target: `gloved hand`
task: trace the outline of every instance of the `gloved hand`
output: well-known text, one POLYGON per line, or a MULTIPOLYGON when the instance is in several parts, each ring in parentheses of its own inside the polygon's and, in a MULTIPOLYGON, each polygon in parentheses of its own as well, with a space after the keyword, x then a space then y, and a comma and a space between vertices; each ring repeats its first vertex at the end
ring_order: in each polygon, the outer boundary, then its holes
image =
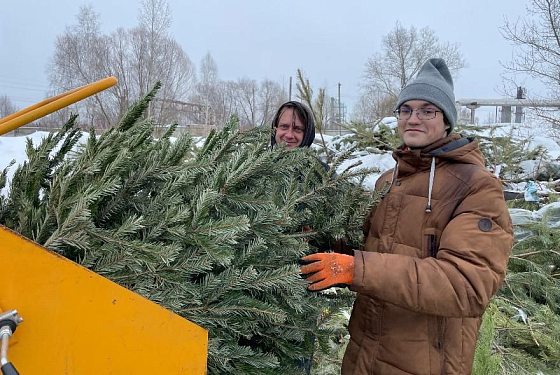
POLYGON ((320 291, 335 286, 342 285, 347 286, 352 284, 354 272, 354 257, 349 255, 334 253, 316 253, 304 257, 300 259, 299 263, 303 265, 301 268, 301 274, 306 277, 306 281, 313 283, 307 287, 309 291, 320 291))

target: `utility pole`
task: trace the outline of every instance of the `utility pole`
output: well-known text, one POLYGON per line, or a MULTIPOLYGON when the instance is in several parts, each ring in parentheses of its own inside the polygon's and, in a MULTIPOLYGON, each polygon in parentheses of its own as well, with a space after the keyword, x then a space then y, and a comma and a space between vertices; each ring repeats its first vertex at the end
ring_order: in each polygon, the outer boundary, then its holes
POLYGON ((255 100, 255 88, 253 85, 252 89, 252 93, 251 116, 252 127, 255 127, 255 113, 256 109, 255 100))
POLYGON ((339 81, 338 86, 338 111, 339 129, 339 135, 341 135, 341 125, 342 121, 341 110, 341 84, 339 81))
POLYGON ((208 125, 209 107, 209 87, 208 83, 205 83, 204 87, 205 93, 205 130, 207 126, 208 125))
POLYGON ((209 108, 208 102, 206 102, 205 109, 205 128, 208 124, 209 108))
MULTIPOLYGON (((515 112, 515 123, 521 123, 523 118, 523 107, 519 106, 517 106, 515 112)), ((517 87, 517 92, 516 99, 525 99, 525 90, 521 87, 517 87)))
POLYGON ((289 101, 291 101, 292 87, 292 78, 290 75, 289 80, 289 101))

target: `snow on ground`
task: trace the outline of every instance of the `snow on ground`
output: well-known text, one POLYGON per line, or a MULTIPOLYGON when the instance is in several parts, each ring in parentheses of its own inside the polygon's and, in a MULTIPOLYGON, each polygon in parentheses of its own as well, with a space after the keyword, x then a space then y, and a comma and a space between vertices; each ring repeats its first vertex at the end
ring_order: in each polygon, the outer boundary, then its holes
MULTIPOLYGON (((41 143, 42 139, 48 135, 48 132, 36 132, 26 136, 0 136, 0 173, 9 165, 12 160, 14 160, 15 164, 9 168, 7 173, 8 179, 8 185, 18 165, 21 164, 27 160, 26 149, 27 139, 32 140, 34 147, 41 143)), ((86 141, 89 134, 84 132, 80 141, 82 143, 86 141)), ((5 189, 0 190, 1 195, 7 195, 6 187, 5 189)))
POLYGON ((27 158, 25 153, 26 141, 27 137, 32 140, 34 144, 38 144, 44 136, 45 137, 48 133, 46 132, 36 132, 26 137, 16 137, 4 136, 0 137, 0 169, 3 169, 13 159, 15 159, 17 163, 24 162, 27 158))
MULTIPOLYGON (((357 163, 361 164, 352 169, 356 169, 354 170, 373 168, 378 170, 378 171, 367 176, 363 183, 363 187, 368 190, 373 191, 375 187, 375 182, 382 173, 394 167, 395 161, 392 157, 390 152, 383 153, 379 154, 375 153, 371 153, 364 151, 355 151, 350 158, 341 163, 336 170, 337 174, 341 174, 348 168, 357 163)), ((328 149, 335 152, 338 150, 338 152, 345 151, 354 146, 353 144, 343 144, 342 141, 346 138, 350 136, 350 134, 338 136, 323 135, 323 138, 328 149)), ((316 135, 314 148, 319 150, 322 148, 320 135, 316 135)), ((381 120, 384 121, 391 118, 381 120)))
MULTIPOLYGON (((44 137, 49 134, 46 132, 36 132, 27 136, 0 136, 0 172, 13 160, 17 163, 8 170, 8 181, 10 181, 18 165, 27 160, 26 151, 26 138, 32 139, 34 145, 38 145, 44 137)), ((393 167, 394 163, 390 153, 384 154, 367 154, 363 153, 356 153, 352 159, 347 160, 337 169, 337 173, 341 173, 348 167, 358 161, 362 163, 358 168, 378 168, 380 173, 375 173, 367 177, 364 183, 364 189, 373 190, 375 182, 380 175, 385 171, 393 167)), ((204 138, 195 138, 196 147, 201 147, 204 142, 204 138)), ((325 135, 325 142, 328 144, 334 141, 334 137, 325 135)), ((84 133, 82 143, 87 139, 88 133, 84 133)), ((0 191, 0 194, 6 195, 6 189, 0 191)), ((315 141, 320 142, 319 135, 315 141)))
POLYGON ((488 137, 492 134, 497 137, 506 137, 511 136, 520 139, 527 139, 541 136, 547 138, 553 138, 558 135, 558 130, 550 125, 543 124, 542 120, 536 119, 528 119, 527 121, 521 124, 509 123, 496 123, 480 125, 480 130, 478 133, 482 136, 488 137))
POLYGON ((375 154, 371 153, 367 154, 356 154, 354 158, 346 160, 337 168, 337 173, 341 173, 350 166, 360 160, 361 164, 355 169, 368 168, 376 168, 380 171, 377 173, 373 173, 367 176, 363 184, 364 188, 368 190, 373 191, 375 187, 375 182, 382 173, 394 167, 395 165, 395 161, 392 157, 390 152, 382 154, 375 154))
POLYGON ((541 136, 534 136, 530 141, 528 146, 529 150, 533 150, 539 146, 540 146, 546 149, 551 160, 554 160, 560 157, 560 146, 553 140, 549 138, 541 136))
POLYGON ((551 160, 554 160, 560 157, 560 146, 554 139, 558 132, 557 130, 546 126, 544 127, 534 124, 529 125, 521 124, 491 124, 483 127, 479 134, 488 137, 492 135, 502 137, 506 137, 510 136, 518 140, 525 140, 529 141, 527 146, 529 151, 535 150, 539 145, 546 149, 551 160))
MULTIPOLYGON (((0 172, 9 165, 13 159, 15 163, 8 171, 8 181, 10 181, 18 164, 20 164, 27 160, 26 151, 25 153, 26 148, 27 138, 31 139, 35 145, 40 143, 41 139, 47 135, 47 132, 36 132, 26 137, 22 136, 18 137, 4 136, 0 136, 0 172)), ((0 194, 5 194, 5 190, 0 190, 0 194)))
POLYGON ((397 118, 392 116, 391 117, 387 117, 383 118, 380 122, 392 129, 393 129, 397 128, 398 124, 397 118))
MULTIPOLYGON (((488 136, 492 134, 499 136, 512 136, 516 138, 529 140, 529 150, 541 146, 547 149, 550 160, 554 160, 560 157, 560 146, 552 137, 554 129, 546 128, 533 124, 527 126, 516 124, 496 124, 486 126, 480 131, 481 135, 488 136)), ((337 173, 341 173, 351 165, 359 161, 361 165, 356 168, 377 168, 379 172, 373 173, 367 177, 364 183, 364 189, 373 190, 375 182, 381 174, 394 166, 394 161, 390 152, 379 154, 362 151, 355 151, 351 158, 342 163, 337 169, 337 173)), ((0 172, 8 165, 12 159, 16 161, 16 165, 12 166, 7 173, 10 180, 17 165, 27 160, 25 152, 26 138, 30 138, 36 146, 48 133, 44 132, 37 132, 25 137, 0 136, 0 172)), ((336 150, 336 144, 341 145, 340 141, 346 136, 334 136, 324 135, 325 144, 332 150, 336 150)), ((388 116, 380 121, 390 127, 396 127, 396 119, 388 116)), ((528 171, 534 167, 535 161, 524 161, 524 165, 528 171)), ((515 185, 515 190, 523 191, 525 187, 525 182, 515 185)), ((196 144, 200 147, 204 139, 196 139, 196 144)), ((545 191, 546 187, 542 184, 538 184, 541 192, 545 191)), ((316 134, 316 143, 321 143, 320 135, 316 134)), ((87 133, 84 134, 83 142, 87 137, 87 133)), ((347 146, 341 150, 346 149, 351 146, 347 146)), ((6 194, 2 190, 0 194, 6 194)))

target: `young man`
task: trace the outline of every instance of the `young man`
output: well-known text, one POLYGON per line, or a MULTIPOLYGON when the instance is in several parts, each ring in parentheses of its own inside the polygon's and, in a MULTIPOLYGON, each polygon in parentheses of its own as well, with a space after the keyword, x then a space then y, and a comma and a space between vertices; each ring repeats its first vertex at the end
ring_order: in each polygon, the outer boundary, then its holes
POLYGON ((452 78, 443 59, 430 59, 421 69, 415 79, 402 90, 397 102, 398 131, 404 143, 392 154, 397 162, 395 168, 380 176, 376 188, 385 191, 384 197, 368 216, 364 224, 364 245, 362 250, 354 250, 354 256, 334 253, 318 253, 302 258, 306 264, 301 271, 311 283, 309 290, 321 290, 337 284, 347 284, 357 295, 349 325, 351 338, 344 357, 341 374, 470 374, 481 317, 490 299, 504 281, 508 258, 513 241, 511 220, 504 200, 500 181, 486 170, 477 141, 450 134, 457 120, 452 78))
POLYGON ((313 117, 310 110, 304 104, 294 101, 289 101, 280 106, 273 120, 272 125, 273 133, 271 137, 271 148, 276 144, 283 144, 289 149, 300 147, 310 147, 315 137, 315 126, 313 117))

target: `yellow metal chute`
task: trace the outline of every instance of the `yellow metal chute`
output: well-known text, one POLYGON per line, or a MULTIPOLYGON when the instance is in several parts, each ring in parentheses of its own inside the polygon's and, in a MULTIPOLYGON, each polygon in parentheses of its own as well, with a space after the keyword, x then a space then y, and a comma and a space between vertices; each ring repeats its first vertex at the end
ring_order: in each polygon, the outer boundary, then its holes
POLYGON ((207 331, 179 316, 132 292, 20 236, 0 225, 0 257, 3 266, 0 275, 0 306, 2 310, 15 309, 25 319, 10 340, 9 359, 22 374, 119 374, 193 374, 201 375, 206 373, 207 346, 207 331))
MULTIPOLYGON (((97 374, 178 374, 201 375, 206 373, 207 349, 208 338, 206 330, 138 295, 30 241, 0 225, 0 256, 2 267, 0 274, 0 312, 16 310, 25 320, 8 340, 9 364, 13 363, 22 374, 97 374)), ((109 77, 99 81, 67 92, 43 101, 0 120, 0 135, 4 134, 37 119, 117 84, 116 78, 109 77)), ((5 361, 5 353, 0 357, 5 361)))

